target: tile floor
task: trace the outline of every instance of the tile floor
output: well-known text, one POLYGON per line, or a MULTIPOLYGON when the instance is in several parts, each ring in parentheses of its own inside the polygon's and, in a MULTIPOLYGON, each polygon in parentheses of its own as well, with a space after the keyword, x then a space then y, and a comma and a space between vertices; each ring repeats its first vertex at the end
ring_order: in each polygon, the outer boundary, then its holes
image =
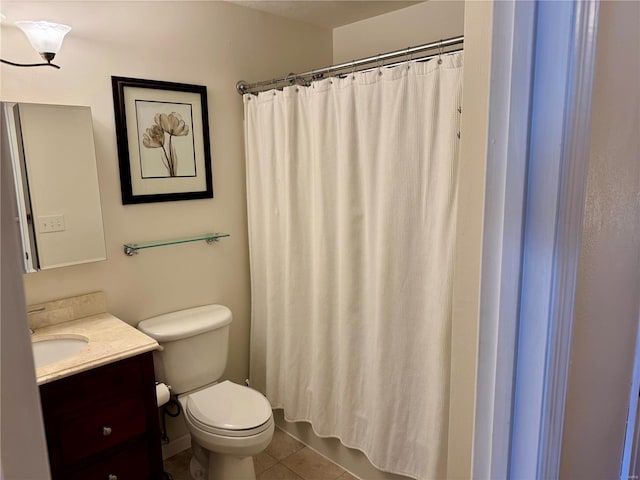
MULTIPOLYGON (((257 480, 356 480, 358 479, 280 430, 276 428, 272 442, 264 452, 254 458, 257 480)), ((165 470, 172 475, 174 480, 191 480, 189 473, 190 449, 165 460, 165 470)))

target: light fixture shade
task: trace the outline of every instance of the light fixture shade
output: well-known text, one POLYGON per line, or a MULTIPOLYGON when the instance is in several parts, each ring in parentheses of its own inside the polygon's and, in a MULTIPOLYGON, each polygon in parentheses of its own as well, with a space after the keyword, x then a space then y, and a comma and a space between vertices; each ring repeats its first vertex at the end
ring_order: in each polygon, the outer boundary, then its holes
POLYGON ((72 28, 66 25, 53 23, 45 21, 16 21, 15 25, 21 29, 25 34, 33 47, 38 53, 42 54, 46 53, 55 55, 61 48, 64 37, 72 28))

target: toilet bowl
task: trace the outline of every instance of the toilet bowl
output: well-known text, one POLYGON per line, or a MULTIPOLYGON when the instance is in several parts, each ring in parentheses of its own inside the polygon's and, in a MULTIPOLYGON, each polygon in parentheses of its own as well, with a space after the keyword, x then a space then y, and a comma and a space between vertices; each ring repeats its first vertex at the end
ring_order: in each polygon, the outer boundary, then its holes
POLYGON ((187 426, 202 447, 219 453, 240 456, 251 456, 259 453, 267 447, 273 435, 274 423, 271 407, 267 399, 255 390, 227 381, 178 397, 184 413, 187 426))
POLYGON ((252 457, 263 451, 269 444, 273 436, 274 428, 274 420, 269 402, 259 393, 247 387, 226 381, 201 389, 194 393, 182 395, 178 397, 184 413, 186 424, 192 439, 192 450, 194 454, 191 464, 191 475, 197 479, 229 479, 233 478, 254 479, 255 475, 252 457))
POLYGON ((248 387, 228 381, 217 382, 225 369, 228 347, 228 332, 232 314, 228 308, 220 305, 207 305, 147 319, 138 324, 139 329, 156 340, 161 346, 161 350, 153 354, 157 380, 170 384, 182 408, 186 425, 191 436, 193 454, 190 469, 192 478, 198 480, 256 480, 252 457, 260 453, 269 445, 274 433, 274 421, 270 403, 262 394, 248 387))

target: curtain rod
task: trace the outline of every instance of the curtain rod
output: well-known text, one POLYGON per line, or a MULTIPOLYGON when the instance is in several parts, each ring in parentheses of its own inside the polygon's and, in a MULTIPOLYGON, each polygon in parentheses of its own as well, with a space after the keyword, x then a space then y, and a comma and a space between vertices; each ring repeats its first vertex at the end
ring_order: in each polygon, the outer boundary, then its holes
POLYGON ((375 62, 379 63, 389 59, 404 56, 410 56, 414 54, 437 48, 442 50, 442 53, 451 53, 451 49, 444 50, 445 48, 464 43, 464 36, 458 36, 422 45, 359 59, 298 74, 290 74, 284 77, 252 83, 241 80, 237 82, 236 87, 237 92, 242 95, 249 93, 255 94, 261 91, 267 90, 279 84, 284 83, 291 85, 295 84, 298 79, 302 79, 306 82, 321 79, 326 74, 350 68, 355 71, 357 67, 375 62))

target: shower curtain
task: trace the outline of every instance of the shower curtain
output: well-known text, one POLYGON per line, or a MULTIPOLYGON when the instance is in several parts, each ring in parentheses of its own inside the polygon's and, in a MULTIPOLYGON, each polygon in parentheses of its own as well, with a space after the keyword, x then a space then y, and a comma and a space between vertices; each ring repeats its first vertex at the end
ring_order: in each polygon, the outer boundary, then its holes
POLYGON ((452 262, 454 254, 462 67, 462 52, 423 63, 413 63, 314 82, 310 87, 293 86, 244 97, 252 305, 251 384, 265 393, 274 408, 283 408, 287 421, 309 421, 319 436, 338 437, 344 445, 361 450, 377 468, 424 480, 445 477, 448 425, 452 262))

